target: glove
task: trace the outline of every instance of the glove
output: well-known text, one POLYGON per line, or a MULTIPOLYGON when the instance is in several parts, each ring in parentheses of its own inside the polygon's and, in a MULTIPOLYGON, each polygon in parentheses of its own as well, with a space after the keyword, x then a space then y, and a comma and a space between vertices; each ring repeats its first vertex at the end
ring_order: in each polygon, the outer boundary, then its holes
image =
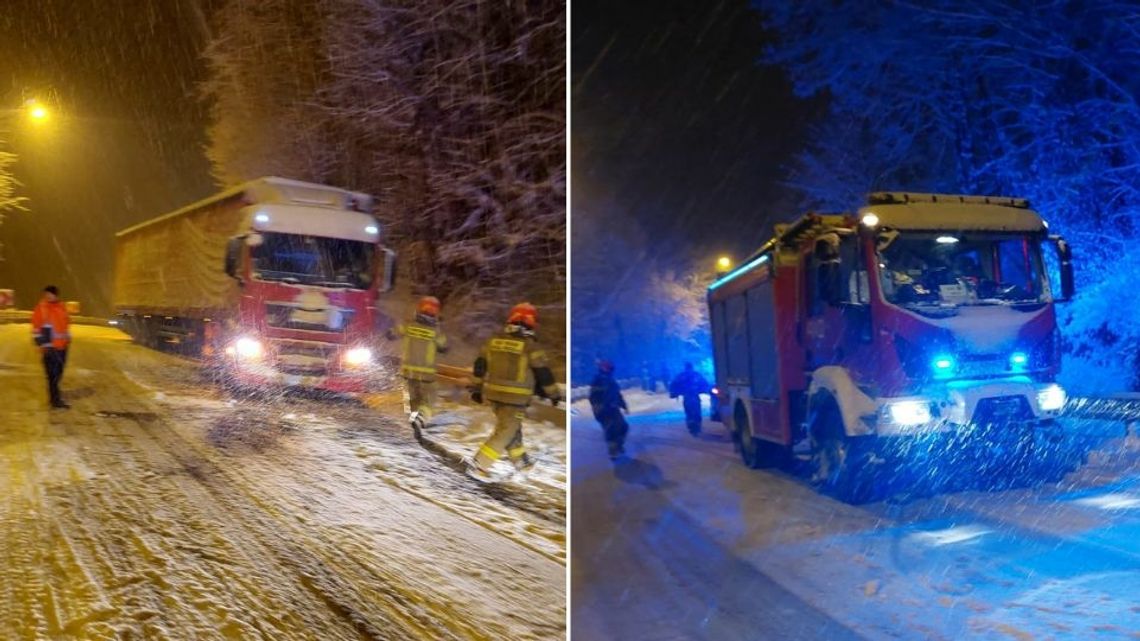
POLYGON ((477 404, 483 404, 483 399, 482 392, 480 388, 473 387, 469 389, 470 395, 471 400, 477 404))

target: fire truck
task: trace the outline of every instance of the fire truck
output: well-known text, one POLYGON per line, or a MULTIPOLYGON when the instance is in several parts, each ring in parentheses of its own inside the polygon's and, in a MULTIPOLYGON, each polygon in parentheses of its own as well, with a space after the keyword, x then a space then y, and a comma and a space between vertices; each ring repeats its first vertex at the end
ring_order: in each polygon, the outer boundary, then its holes
POLYGON ((808 214, 789 224, 777 225, 775 236, 736 269, 715 280, 707 290, 720 417, 732 433, 745 464, 753 468, 806 463, 814 482, 843 501, 858 502, 875 498, 886 481, 937 473, 945 464, 969 462, 972 474, 1021 476, 1040 469, 1036 461, 1059 448, 1049 446, 1061 437, 1057 417, 1066 402, 1066 391, 1054 381, 1059 369, 1059 338, 1054 304, 1070 299, 1074 292, 1071 252, 1063 238, 1049 234, 1047 224, 1022 198, 875 192, 855 214, 808 214))

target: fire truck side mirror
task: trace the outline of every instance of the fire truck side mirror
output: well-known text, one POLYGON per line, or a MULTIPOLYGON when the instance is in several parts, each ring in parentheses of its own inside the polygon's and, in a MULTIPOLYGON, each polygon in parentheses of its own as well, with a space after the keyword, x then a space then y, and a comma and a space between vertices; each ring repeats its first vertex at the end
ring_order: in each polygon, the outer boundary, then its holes
POLYGON ((820 295, 820 299, 832 306, 839 306, 843 301, 840 279, 840 263, 836 261, 821 262, 818 267, 818 283, 820 295))
POLYGON ((1050 236, 1049 240, 1055 248, 1058 265, 1061 295, 1054 298, 1054 302, 1066 302, 1072 299, 1075 293, 1074 274, 1072 260, 1071 247, 1062 236, 1050 236))

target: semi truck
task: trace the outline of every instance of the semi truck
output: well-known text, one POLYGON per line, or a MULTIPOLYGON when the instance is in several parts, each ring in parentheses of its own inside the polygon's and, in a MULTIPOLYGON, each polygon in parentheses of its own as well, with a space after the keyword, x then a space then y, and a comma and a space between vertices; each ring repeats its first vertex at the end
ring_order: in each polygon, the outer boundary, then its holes
POLYGON ((1063 238, 1050 234, 1046 223, 1024 199, 892 192, 872 194, 854 214, 808 214, 776 228, 776 234, 736 269, 715 280, 707 290, 719 417, 731 431, 745 465, 752 467, 790 465, 805 469, 822 489, 852 503, 870 500, 883 493, 884 483, 942 473, 952 464, 974 476, 1030 476, 1043 459, 1059 455, 1054 443, 1062 437, 1058 416, 1066 402, 1066 392, 1056 381, 1061 356, 1055 306, 1074 295, 1072 252, 1063 238))
POLYGON ((177 346, 181 352, 197 357, 229 382, 245 387, 296 386, 341 393, 363 393, 377 385, 381 370, 376 338, 391 322, 375 307, 379 296, 393 287, 395 253, 383 245, 380 224, 373 214, 373 199, 367 194, 277 177, 263 177, 237 186, 173 212, 120 231, 116 235, 113 301, 117 324, 138 342, 151 347, 177 346))

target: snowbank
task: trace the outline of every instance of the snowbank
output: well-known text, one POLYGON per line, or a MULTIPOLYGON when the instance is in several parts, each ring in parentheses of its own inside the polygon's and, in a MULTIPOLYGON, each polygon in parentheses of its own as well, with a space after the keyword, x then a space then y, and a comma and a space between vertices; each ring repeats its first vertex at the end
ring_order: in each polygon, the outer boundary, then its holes
MULTIPOLYGON (((683 413, 681 398, 671 399, 667 393, 659 392, 651 394, 639 389, 622 390, 622 394, 631 415, 652 415, 674 413, 683 413)), ((574 401, 571 407, 571 415, 576 416, 591 416, 592 412, 588 399, 584 397, 574 401)), ((710 407, 710 399, 708 395, 702 395, 701 399, 703 415, 707 417, 710 407)))
MULTIPOLYGON (((441 402, 435 415, 423 431, 424 444, 457 465, 472 456, 494 429, 494 418, 489 405, 473 406, 450 402, 441 402)), ((511 482, 545 486, 555 492, 564 493, 566 489, 566 470, 567 432, 564 426, 551 421, 537 419, 538 413, 549 414, 532 405, 523 426, 524 442, 531 456, 537 460, 537 466, 523 479, 516 475, 511 478, 511 482)), ((498 462, 495 470, 508 477, 513 469, 507 462, 498 462)))

